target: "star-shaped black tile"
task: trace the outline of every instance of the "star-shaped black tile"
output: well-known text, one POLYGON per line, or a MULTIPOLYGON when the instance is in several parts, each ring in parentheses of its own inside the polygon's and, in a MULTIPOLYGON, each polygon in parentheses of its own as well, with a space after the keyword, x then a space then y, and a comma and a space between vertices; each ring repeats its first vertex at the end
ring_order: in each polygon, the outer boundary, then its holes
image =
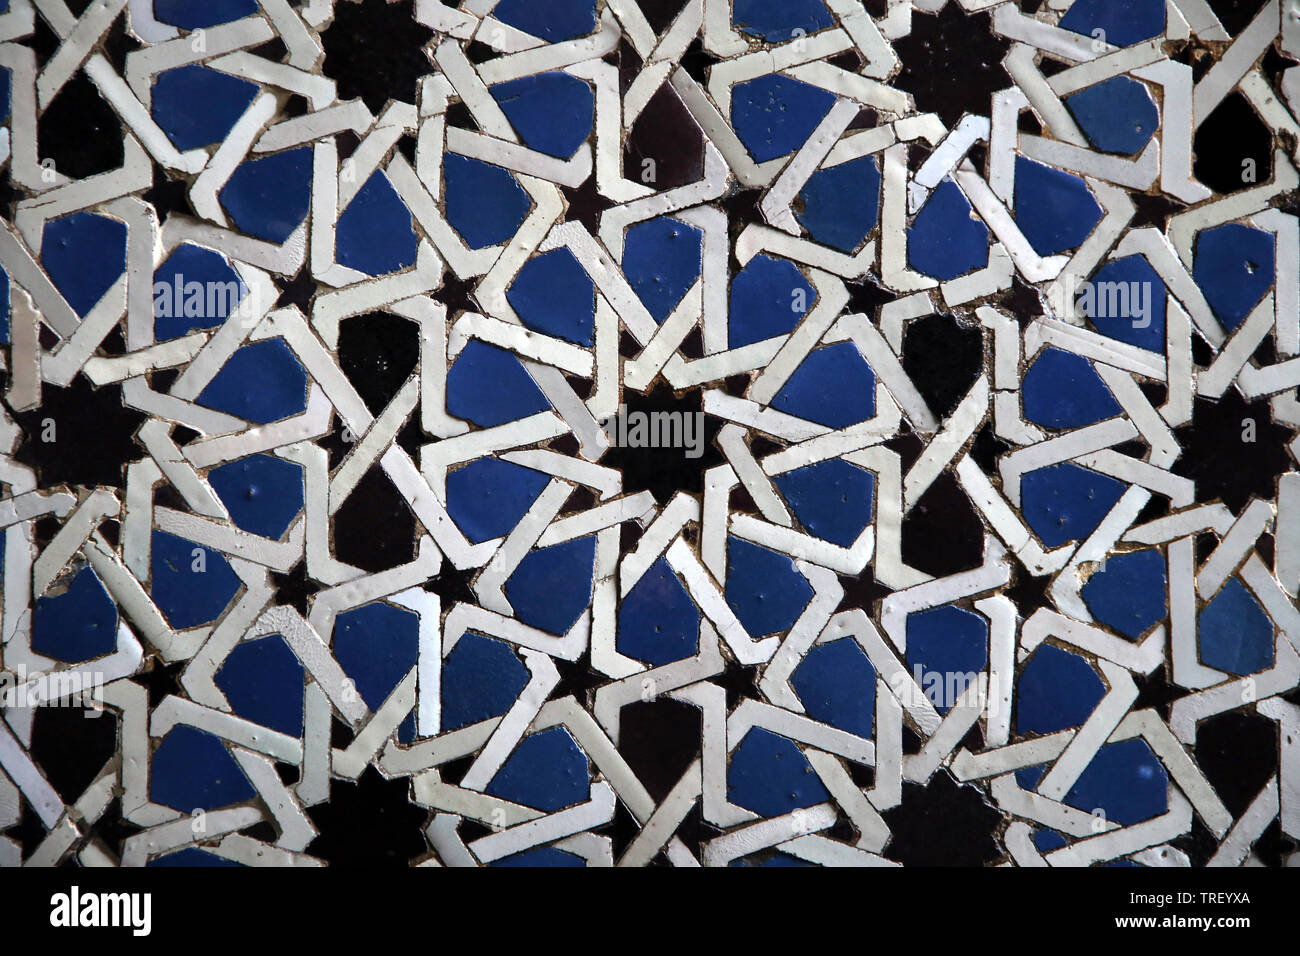
POLYGON ((471 583, 477 570, 473 568, 464 570, 457 569, 444 556, 438 573, 423 584, 423 590, 439 595, 441 605, 441 610, 445 612, 456 604, 477 604, 477 598, 472 589, 471 583))
POLYGON ((761 669, 757 666, 744 666, 727 660, 723 673, 710 678, 711 682, 725 689, 728 712, 732 711, 743 699, 749 699, 767 702, 757 685, 761 669))
POLYGON ((576 661, 569 661, 558 658, 551 659, 561 677, 547 699, 560 699, 570 696, 574 697, 581 705, 587 708, 592 706, 592 691, 611 682, 611 678, 601 674, 592 667, 589 652, 576 661))
POLYGON ((91 836, 99 838, 115 856, 120 857, 126 839, 140 832, 143 828, 127 820, 122 816, 120 799, 114 799, 95 823, 89 827, 91 836))
POLYGON ((598 190, 595 175, 590 175, 577 187, 561 186, 568 206, 565 217, 567 222, 579 221, 593 236, 598 234, 602 213, 618 204, 601 194, 598 190))
POLYGON ((1048 589, 1052 580, 1052 575, 1034 576, 1022 567, 1017 567, 1014 573, 1014 583, 1003 591, 1005 595, 1013 601, 1021 618, 1028 620, 1038 609, 1054 606, 1048 594, 1048 589))
POLYGON ((474 278, 462 279, 449 269, 444 272, 441 287, 430 293, 432 298, 445 306, 449 323, 465 311, 479 313, 481 310, 473 295, 479 280, 474 278))
POLYGON ((865 315, 874 322, 878 322, 881 307, 895 300, 899 296, 882 285, 869 275, 864 275, 861 279, 847 282, 849 300, 844 310, 847 314, 860 314, 865 315))
POLYGON ((1192 421, 1174 430, 1182 453, 1171 469, 1174 474, 1195 480, 1196 501, 1205 502, 1220 499, 1236 514, 1240 514, 1252 495, 1268 501, 1275 497, 1279 476, 1294 467, 1287 448, 1294 436, 1294 429, 1274 422, 1268 398, 1246 401, 1236 388, 1229 388, 1217 402, 1201 396, 1194 401, 1192 421))
POLYGON ((722 60, 704 49, 701 38, 697 36, 691 43, 679 61, 680 66, 698 83, 703 84, 707 83, 707 69, 722 60))
POLYGON ((322 585, 310 577, 307 572, 306 562, 305 558, 298 561, 287 573, 271 572, 271 579, 276 591, 274 604, 293 607, 304 617, 308 614, 309 599, 323 589, 322 585))
POLYGON ((172 214, 180 214, 198 218, 189 200, 190 183, 185 180, 171 177, 158 163, 153 162, 152 186, 143 193, 141 198, 153 205, 157 212, 160 225, 172 214))
POLYGON ((336 81, 340 101, 361 97, 372 113, 379 114, 391 99, 413 104, 420 79, 434 70, 424 45, 434 38, 434 32, 415 20, 413 4, 408 0, 363 0, 359 3, 335 3, 332 24, 320 34, 325 56, 322 68, 326 76, 336 81))
POLYGON ((1166 723, 1170 718, 1171 705, 1176 701, 1188 695, 1192 692, 1173 683, 1168 677, 1166 664, 1147 674, 1133 673, 1132 677, 1138 689, 1138 694, 1130 709, 1136 711, 1147 709, 1155 709, 1166 723))
POLYGON ((1130 229, 1153 227, 1163 233, 1167 232, 1169 218, 1182 212, 1188 205, 1163 193, 1149 194, 1135 194, 1129 194, 1135 206, 1135 213, 1129 225, 1130 229))
POLYGON ((947 127, 952 128, 965 113, 988 116, 992 94, 1010 86, 1010 79, 1001 64, 1011 44, 1009 40, 993 33, 990 13, 967 14, 956 2, 947 4, 936 14, 914 13, 909 34, 895 41, 894 45, 903 66, 891 85, 912 95, 919 112, 936 112, 947 127))
POLYGON ((885 855, 908 866, 983 866, 995 860, 1000 852, 995 835, 1003 818, 976 786, 958 783, 947 769, 940 769, 924 784, 904 783, 901 805, 882 813, 892 834, 885 855))
POLYGON ((311 274, 309 265, 304 264, 297 274, 291 277, 275 276, 274 281, 280 293, 275 304, 276 309, 296 306, 306 316, 310 316, 312 300, 318 288, 318 284, 311 274))
POLYGON ((1041 294, 1038 289, 1024 282, 1019 275, 1014 275, 1011 288, 1003 291, 998 297, 1000 306, 1014 316, 1022 328, 1044 315, 1044 306, 1041 294))
POLYGON ((307 853, 335 866, 386 867, 406 867, 411 860, 428 850, 421 832, 429 813, 410 802, 410 780, 406 777, 386 779, 371 765, 354 781, 332 780, 329 800, 306 810, 319 834, 308 847, 307 853))
POLYGON ((836 611, 863 609, 870 615, 874 614, 876 603, 893 593, 892 589, 881 584, 875 579, 873 567, 867 566, 857 576, 839 575, 838 580, 845 591, 836 611))
POLYGON ((148 667, 131 678, 147 690, 150 710, 156 707, 168 696, 187 697, 178 680, 185 667, 187 662, 165 664, 159 658, 153 657, 148 660, 148 667))

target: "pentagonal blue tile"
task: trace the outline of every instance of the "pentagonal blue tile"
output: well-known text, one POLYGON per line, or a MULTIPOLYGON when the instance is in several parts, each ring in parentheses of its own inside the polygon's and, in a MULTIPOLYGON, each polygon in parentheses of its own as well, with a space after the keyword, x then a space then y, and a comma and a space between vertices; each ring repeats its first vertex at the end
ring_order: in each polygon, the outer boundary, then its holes
POLYGON ((627 593, 619 606, 616 645, 620 653, 654 666, 658 666, 692 656, 697 652, 701 616, 685 588, 665 559, 659 558, 642 576, 627 593))
POLYGON ((264 424, 300 414, 307 408, 306 373, 283 339, 275 338, 252 343, 236 351, 201 392, 197 399, 198 403, 258 424, 264 424))
POLYGON ((813 594, 812 587, 787 555, 732 536, 727 539, 727 570, 725 592, 727 603, 750 635, 756 637, 789 629, 807 605, 813 594))
POLYGON ((596 538, 590 536, 528 552, 505 584, 504 591, 518 618, 525 623, 557 635, 565 634, 577 621, 590 602, 594 569, 596 538))
POLYGON ((78 315, 85 317, 123 273, 126 262, 127 227, 118 220, 91 213, 78 212, 46 222, 42 235, 41 261, 51 280, 78 315))
POLYGON ((950 179, 944 179, 933 192, 917 214, 907 232, 908 264, 913 270, 940 280, 949 280, 985 266, 988 261, 989 232, 957 185, 950 179))
POLYGON ((804 755, 792 741, 758 726, 749 731, 731 756, 727 775, 728 801, 765 817, 778 816, 822 803, 831 798, 804 755))
POLYGON ((801 147, 833 105, 835 98, 831 92, 775 73, 737 84, 732 90, 731 120, 737 134, 755 160, 763 162, 789 154, 801 147))
POLYGON ((227 259, 219 253, 190 243, 183 243, 173 251, 154 273, 154 334, 158 342, 180 337, 196 330, 211 329, 221 325, 244 299, 248 289, 227 259))
POLYGON ((1272 667, 1274 662, 1274 627, 1257 600, 1237 577, 1228 580, 1220 591, 1207 603, 1198 616, 1199 657, 1206 665, 1234 674, 1247 675, 1272 667))
POLYGON ((42 596, 35 601, 32 619, 32 651, 68 663, 78 663, 113 653, 117 645, 118 617, 117 607, 92 568, 84 566, 67 580, 65 589, 57 590, 63 585, 56 582, 55 591, 42 596))
POLYGON ((244 531, 278 540, 303 508, 304 479, 302 465, 275 456, 262 454, 240 459, 215 468, 208 475, 208 480, 230 513, 232 521, 244 531))
POLYGON ((303 223, 309 210, 312 166, 312 150, 304 147, 261 158, 247 160, 237 167, 219 193, 221 203, 238 229, 260 239, 279 244, 284 242, 303 223))
POLYGON ((813 307, 817 292, 793 263, 761 254, 754 257, 734 277, 731 285, 729 305, 729 346, 734 349, 793 331, 813 307))

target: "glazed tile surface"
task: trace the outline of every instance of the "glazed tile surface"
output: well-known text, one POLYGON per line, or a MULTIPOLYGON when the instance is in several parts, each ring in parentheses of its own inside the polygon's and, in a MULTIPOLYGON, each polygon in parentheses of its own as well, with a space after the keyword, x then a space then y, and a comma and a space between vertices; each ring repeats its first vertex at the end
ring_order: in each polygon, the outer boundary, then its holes
POLYGON ((1300 0, 0 0, 0 387, 0 865, 883 866, 1297 865, 1300 836, 1300 176, 1300 0))

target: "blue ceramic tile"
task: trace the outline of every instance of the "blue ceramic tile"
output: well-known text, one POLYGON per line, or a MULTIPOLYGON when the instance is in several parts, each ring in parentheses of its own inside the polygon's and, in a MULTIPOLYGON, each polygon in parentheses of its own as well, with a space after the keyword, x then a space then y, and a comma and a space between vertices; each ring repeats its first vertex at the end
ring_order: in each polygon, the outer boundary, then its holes
POLYGON ((117 645, 118 615, 116 607, 94 570, 84 566, 66 584, 65 591, 40 596, 35 602, 32 618, 32 649, 38 653, 68 663, 78 663, 112 653, 117 645))
POLYGON ((154 14, 160 22, 191 30, 215 26, 237 20, 258 13, 259 6, 256 0, 205 0, 201 5, 189 0, 153 0, 154 14))
POLYGON ((197 810, 213 810, 253 799, 256 792, 219 737, 182 724, 169 732, 152 755, 149 797, 154 802, 187 814, 197 810))
POLYGON ((834 96, 825 90, 782 75, 773 74, 737 84, 732 90, 731 118, 737 134, 754 159, 761 163, 789 154, 802 146, 834 103, 834 96))
POLYGON ((553 43, 581 37, 593 31, 597 25, 596 0, 552 0, 544 5, 538 4, 533 0, 502 0, 491 9, 493 16, 505 24, 553 43))
POLYGON ((1046 734, 1081 725, 1086 721, 1105 694, 1105 687, 1094 668, 1081 656, 1045 643, 1037 648, 1020 674, 1016 687, 1016 731, 1020 734, 1046 734))
POLYGON ((277 338, 246 345, 233 354, 217 374, 199 394, 197 403, 262 425, 300 414, 307 408, 307 377, 303 368, 284 341, 277 338))
POLYGON ((235 524, 243 530, 269 538, 279 539, 302 509, 304 483, 302 465, 269 455, 255 455, 214 468, 206 477, 227 508, 235 524))
POLYGON ((294 737, 302 737, 304 722, 304 667, 280 634, 241 642, 228 655, 214 678, 214 682, 224 695, 237 715, 267 728, 294 737))
POLYGON ((1090 36, 1119 47, 1126 47, 1159 35, 1165 28, 1165 5, 1163 0, 1075 0, 1059 23, 1063 29, 1090 36))
POLYGON ((225 557, 219 552, 167 532, 154 530, 151 541, 151 597, 173 628, 180 630, 209 623, 220 615, 242 585, 225 557))
POLYGON ((564 72, 550 72, 501 83, 491 88, 491 93, 525 143, 532 148, 561 159, 569 159, 591 134, 595 107, 595 95, 587 83, 564 72))
POLYGON ((524 324, 535 331, 558 337, 577 345, 592 347, 594 339, 595 285, 569 249, 560 248, 528 260, 506 292, 507 300, 524 324))
POLYGON ((1135 640, 1141 637, 1158 621, 1164 618, 1167 612, 1167 580, 1165 559, 1157 550, 1142 550, 1109 556, 1104 567, 1096 571, 1083 586, 1080 593, 1092 614, 1100 622, 1135 640))
POLYGON ((1040 853, 1046 853, 1067 845, 1067 841, 1060 833, 1050 830, 1039 829, 1034 832, 1033 839, 1034 844, 1040 853))
POLYGON ((166 133, 178 150, 190 150, 221 141, 231 130, 259 93, 257 84, 206 67, 190 65, 159 73, 153 84, 151 110, 153 118, 166 133))
POLYGON ((415 664, 419 651, 419 619, 414 612, 385 603, 375 602, 339 614, 335 620, 332 642, 333 653, 366 705, 373 711, 380 707, 415 664))
POLYGON ((1195 243, 1194 277, 1224 328, 1230 331, 1238 327, 1273 285, 1275 265, 1274 237, 1270 233, 1234 223, 1200 232, 1195 243))
POLYGON ((1084 538, 1094 530, 1122 495, 1124 486, 1114 478, 1066 462, 1029 472, 1021 480, 1022 505, 1026 521, 1046 547, 1054 548, 1072 540, 1084 538))
POLYGON ((444 174, 447 220, 471 248, 476 249, 504 242, 513 236, 527 214, 531 204, 527 194, 511 174, 502 168, 449 152, 444 158, 444 174))
POLYGON ((51 280, 79 316, 85 317, 123 273, 126 263, 126 247, 127 231, 123 222, 104 216, 79 212, 46 222, 42 236, 41 261, 51 280))
POLYGON ((520 621, 554 634, 561 635, 571 629, 590 602, 596 543, 595 538, 589 536, 529 552, 520 563, 505 584, 505 594, 520 621))
POLYGON ((380 172, 374 172, 339 216, 336 237, 338 263, 371 275, 381 275, 402 270, 416 263, 417 238, 411 224, 411 215, 386 177, 380 172))
POLYGON ((975 612, 949 605, 913 613, 908 616, 906 627, 907 642, 906 663, 914 678, 940 713, 947 713, 974 677, 984 670, 988 663, 988 644, 989 626, 987 620, 975 612))
POLYGON ((834 25, 834 21, 822 0, 736 0, 733 4, 733 22, 741 31, 758 37, 770 43, 780 43, 805 34, 810 34, 834 25))
POLYGON ((447 474, 447 511, 460 529, 475 544, 508 534, 523 516, 547 484, 547 478, 544 474, 525 467, 493 458, 483 458, 447 474))
POLYGON ((790 629, 813 595, 813 589, 788 556, 733 536, 727 540, 727 573, 725 587, 727 603, 750 635, 756 637, 790 629))
POLYGON ((0 268, 0 345, 10 344, 11 340, 10 318, 11 308, 11 283, 7 272, 0 268))
POLYGON ((510 353, 495 346, 475 340, 466 346, 447 372, 447 409, 449 413, 485 428, 506 423, 547 410, 550 404, 519 361, 510 353))
POLYGON ((1093 814, 1098 808, 1104 812, 1106 819, 1124 825, 1134 824, 1162 814, 1168 809, 1168 774, 1145 740, 1138 738, 1103 745, 1066 795, 1064 803, 1093 814))
POLYGON ((150 867, 232 867, 237 868, 243 865, 234 861, 220 857, 208 851, 196 849, 191 847, 151 859, 145 866, 150 867))
POLYGON ((1044 256, 1062 253, 1081 245, 1102 217, 1102 210, 1081 177, 1020 157, 1015 167, 1015 216, 1017 224, 1038 254, 1044 256))
POLYGON ((492 862, 489 866, 500 867, 585 867, 585 862, 580 856, 550 847, 544 847, 511 855, 492 862))
POLYGON ((661 323, 666 319, 700 275, 703 235, 700 229, 675 218, 661 217, 637 224, 628 229, 625 239, 622 266, 629 283, 655 320, 661 323))
POLYGON ((616 644, 620 653, 654 666, 666 664, 691 656, 697 652, 701 616, 685 588, 665 559, 661 558, 652 565, 624 597, 619 609, 616 644))
POLYGON ((1139 255, 1132 255, 1109 261, 1093 275, 1078 301, 1079 309, 1097 331, 1118 341, 1156 352, 1163 352, 1166 340, 1166 287, 1147 259, 1139 255))
POLYGON ((473 632, 468 632, 461 637, 442 665, 442 730, 449 731, 502 715, 511 707, 529 680, 528 670, 508 643, 473 632))
POLYGON ((813 239, 845 252, 854 253, 877 224, 881 179, 877 161, 869 156, 815 172, 800 192, 798 199, 800 208, 795 216, 813 239))
POLYGON ((873 509, 874 477, 870 472, 837 458, 791 471, 776 477, 774 483, 798 520, 809 533, 828 542, 844 547, 851 545, 870 522, 873 509))
POLYGON ((758 254, 732 278, 730 293, 729 346, 734 349, 793 331, 815 304, 816 290, 792 262, 758 254))
POLYGON ((1077 428, 1116 416, 1122 412, 1121 407, 1089 361, 1082 356, 1055 348, 1048 348, 1043 350, 1025 372, 1022 387, 1025 420, 1047 428, 1062 429, 1077 428))
POLYGON ((183 243, 174 250, 154 273, 154 334, 158 342, 180 337, 193 331, 219 327, 243 300, 248 290, 227 259, 217 252, 189 243, 183 243))
POLYGON ((305 219, 309 210, 312 158, 310 149, 298 148, 263 158, 247 160, 236 169, 219 193, 221 204, 239 229, 257 238, 278 244, 285 242, 305 219))
POLYGON ((788 414, 807 419, 832 428, 844 428, 872 418, 875 414, 875 374, 853 343, 839 343, 812 351, 771 402, 772 407, 788 414))
POLYGON ((579 748, 570 733, 562 727, 556 727, 526 736, 497 772, 485 790, 488 794, 545 811, 552 812, 588 799, 590 791, 590 770, 587 758, 579 748))
POLYGON ((988 261, 989 229, 974 214, 974 210, 955 182, 946 178, 934 191, 916 216, 907 233, 909 267, 921 273, 942 280, 949 280, 985 266, 988 261))
POLYGON ((765 817, 777 816, 824 802, 829 799, 829 795, 806 758, 791 740, 758 727, 749 731, 731 756, 727 777, 727 796, 732 803, 765 817))
POLYGON ((1116 76, 1068 96, 1065 101, 1071 113, 1089 140, 1100 150, 1111 153, 1132 154, 1142 150, 1153 137, 1159 122, 1158 112, 1149 92, 1143 84, 1127 76, 1116 76))
POLYGON ((807 867, 817 866, 816 864, 782 853, 777 852, 769 856, 759 855, 745 857, 730 863, 730 867, 760 867, 764 868, 807 867))
POLYGON ((873 734, 874 722, 876 670, 858 644, 849 637, 818 645, 810 650, 791 676, 790 682, 810 716, 841 730, 868 738, 873 734))
POLYGON ((1198 617, 1199 657, 1207 665, 1233 674, 1246 675, 1270 668, 1274 662, 1274 627, 1258 602, 1237 577, 1228 580, 1223 587, 1203 608, 1198 617))

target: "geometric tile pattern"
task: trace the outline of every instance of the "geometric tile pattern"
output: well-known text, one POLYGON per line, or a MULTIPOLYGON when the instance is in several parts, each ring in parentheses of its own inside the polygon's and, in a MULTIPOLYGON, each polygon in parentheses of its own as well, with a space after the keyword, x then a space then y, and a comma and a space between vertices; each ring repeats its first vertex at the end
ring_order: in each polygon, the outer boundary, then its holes
POLYGON ((358 861, 439 866, 1010 865, 1286 865, 1300 842, 1300 201, 1300 23, 1291 0, 402 0, 0 0, 2 108, 0 507, 0 865, 313 865, 358 861))

